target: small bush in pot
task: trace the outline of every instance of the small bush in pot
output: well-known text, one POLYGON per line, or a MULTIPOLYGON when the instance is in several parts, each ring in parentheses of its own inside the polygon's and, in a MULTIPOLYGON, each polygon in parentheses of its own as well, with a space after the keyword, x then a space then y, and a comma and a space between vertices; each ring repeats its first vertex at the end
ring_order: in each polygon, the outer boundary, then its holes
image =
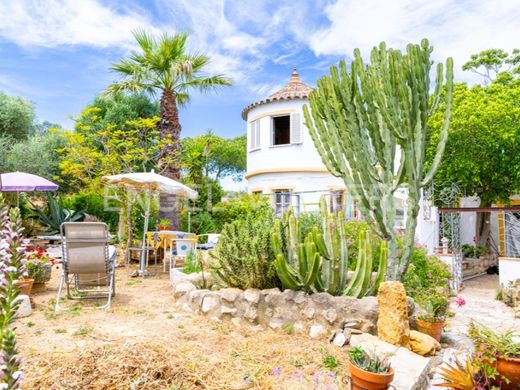
POLYGON ((49 257, 46 250, 41 247, 28 247, 26 251, 27 258, 26 261, 26 265, 28 276, 28 278, 33 279, 35 284, 39 284, 48 282, 51 277, 52 265, 54 264, 54 260, 49 257))
POLYGON ((388 389, 390 384, 393 380, 394 376, 394 371, 390 364, 387 356, 380 357, 373 353, 369 353, 361 347, 357 346, 350 349, 348 353, 349 357, 349 367, 351 379, 351 386, 352 390, 383 390, 388 389))
POLYGON ((434 289, 427 289, 416 295, 416 301, 419 305, 421 310, 416 322, 419 331, 429 335, 439 341, 444 327, 449 307, 449 303, 447 295, 434 289))
POLYGON ((514 331, 509 331, 498 333, 490 329, 472 322, 470 326, 468 334, 475 344, 475 355, 474 360, 476 365, 482 369, 485 376, 492 384, 506 390, 520 388, 520 343, 514 340, 515 335, 514 331))

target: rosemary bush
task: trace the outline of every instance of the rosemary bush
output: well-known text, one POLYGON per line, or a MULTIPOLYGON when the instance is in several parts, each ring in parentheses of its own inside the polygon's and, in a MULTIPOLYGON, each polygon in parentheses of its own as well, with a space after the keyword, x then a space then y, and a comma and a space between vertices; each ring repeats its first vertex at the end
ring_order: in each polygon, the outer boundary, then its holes
POLYGON ((246 217, 242 220, 237 220, 224 226, 217 247, 211 256, 219 262, 214 270, 223 283, 229 287, 234 287, 242 289, 253 288, 263 289, 275 287, 279 284, 273 261, 275 257, 271 245, 271 236, 274 223, 272 212, 268 209, 264 213, 246 217))

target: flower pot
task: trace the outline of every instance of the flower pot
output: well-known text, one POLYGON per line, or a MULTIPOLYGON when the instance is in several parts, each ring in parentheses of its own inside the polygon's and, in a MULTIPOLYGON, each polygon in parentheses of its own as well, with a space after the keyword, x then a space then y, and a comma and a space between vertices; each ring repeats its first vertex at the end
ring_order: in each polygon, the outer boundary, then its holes
POLYGON ((496 367, 499 373, 510 381, 510 383, 506 383, 499 379, 497 384, 501 390, 516 390, 520 389, 520 357, 512 358, 508 358, 498 356, 496 363, 496 367))
POLYGON ((159 226, 159 230, 161 231, 165 231, 169 229, 169 226, 159 226))
POLYGON ((356 366, 349 361, 348 364, 351 377, 351 390, 384 390, 388 389, 390 384, 394 378, 394 371, 391 367, 388 373, 384 374, 380 374, 366 371, 356 366))
POLYGON ((440 339, 445 325, 445 321, 441 322, 429 322, 418 319, 416 319, 416 321, 417 327, 419 332, 429 335, 435 339, 440 342, 440 339))
POLYGON ((22 279, 15 282, 15 286, 19 287, 20 289, 20 295, 28 295, 29 297, 34 281, 34 279, 22 279))
POLYGON ((34 284, 42 284, 47 282, 51 279, 52 265, 51 263, 42 263, 38 266, 40 267, 40 272, 36 275, 34 275, 34 284))

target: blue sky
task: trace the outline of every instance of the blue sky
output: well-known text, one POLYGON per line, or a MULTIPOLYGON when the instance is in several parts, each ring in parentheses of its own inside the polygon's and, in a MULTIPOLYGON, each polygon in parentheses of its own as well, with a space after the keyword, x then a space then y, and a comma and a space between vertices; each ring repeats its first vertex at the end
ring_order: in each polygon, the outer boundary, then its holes
POLYGON ((145 28, 154 32, 190 31, 189 48, 194 51, 204 51, 214 59, 208 70, 213 73, 223 73, 235 79, 235 86, 207 95, 195 95, 188 107, 181 112, 184 136, 197 135, 210 128, 222 136, 233 136, 245 133, 245 124, 239 115, 243 107, 274 92, 288 80, 293 66, 297 66, 302 79, 311 85, 341 58, 349 56, 357 46, 366 54, 373 45, 383 40, 395 47, 403 48, 407 42, 428 37, 435 47, 434 58, 441 61, 448 56, 454 57, 458 81, 478 82, 477 76, 459 70, 471 53, 493 47, 509 49, 520 45, 520 4, 518 0, 438 0, 434 1, 386 0, 147 0, 0 0, 0 91, 23 96, 34 102, 39 119, 59 123, 70 129, 73 124, 71 118, 117 77, 108 70, 111 63, 128 54, 134 47, 131 31, 137 28, 145 28))

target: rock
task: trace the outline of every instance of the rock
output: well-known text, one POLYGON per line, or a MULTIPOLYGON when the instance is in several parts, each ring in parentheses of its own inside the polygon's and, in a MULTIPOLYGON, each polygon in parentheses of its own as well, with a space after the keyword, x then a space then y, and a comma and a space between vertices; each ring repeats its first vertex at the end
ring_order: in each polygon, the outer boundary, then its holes
POLYGON ((221 314, 228 314, 235 315, 237 311, 237 309, 233 307, 225 306, 227 305, 222 305, 221 308, 221 314))
POLYGON ((186 294, 191 291, 196 290, 196 289, 195 285, 189 282, 180 282, 182 283, 175 284, 174 287, 174 298, 178 298, 186 294))
POLYGON ((305 302, 307 295, 305 292, 301 291, 299 291, 294 295, 293 300, 296 304, 299 304, 305 302))
POLYGON ((16 301, 20 301, 19 306, 15 315, 15 318, 21 318, 26 317, 32 314, 32 309, 29 297, 28 295, 19 295, 16 299, 16 301))
POLYGON ((347 328, 343 330, 343 334, 345 338, 345 344, 349 344, 351 337, 353 333, 353 330, 347 328))
POLYGON ((352 335, 350 342, 351 347, 360 346, 369 351, 373 351, 379 356, 385 355, 389 356, 390 363, 395 372, 392 388, 399 390, 411 390, 428 389, 428 375, 431 369, 431 364, 432 358, 424 357, 414 353, 406 348, 398 347, 383 341, 375 336, 368 334, 362 334, 360 335, 352 335))
POLYGON ((227 288, 220 290, 220 294, 223 300, 227 301, 228 302, 235 302, 237 298, 241 293, 242 292, 240 289, 234 288, 227 288))
POLYGON ((301 322, 296 322, 294 325, 294 330, 297 332, 303 331, 304 328, 304 324, 301 322))
POLYGON ((446 348, 453 348, 457 349, 462 350, 474 351, 474 345, 470 338, 462 334, 454 333, 455 332, 444 331, 441 337, 441 345, 444 347, 442 344, 446 344, 446 348))
POLYGON ((241 322, 242 322, 241 318, 235 317, 231 319, 231 323, 232 322, 234 326, 239 327, 241 326, 241 322))
POLYGON ((247 302, 251 303, 258 304, 258 303, 260 299, 260 290, 256 289, 248 289, 244 291, 244 298, 247 302))
POLYGON ((313 318, 315 313, 315 309, 311 307, 306 307, 303 312, 304 316, 309 319, 311 319, 313 318))
POLYGON ((323 317, 331 324, 335 322, 338 316, 337 311, 334 309, 328 309, 323 313, 323 317))
POLYGON ((269 327, 273 329, 281 329, 284 323, 283 320, 282 320, 278 318, 274 318, 269 321, 269 327))
POLYGON ((340 332, 336 334, 332 342, 335 345, 339 347, 343 347, 344 345, 348 343, 347 339, 344 333, 342 332, 340 332))
POLYGON ((248 319, 252 322, 254 322, 258 317, 258 312, 257 308, 253 306, 249 306, 246 310, 243 316, 244 318, 248 319))
POLYGON ((426 334, 414 330, 410 330, 410 350, 422 356, 430 356, 435 355, 435 352, 441 348, 440 344, 432 337, 426 334))
POLYGON ((318 324, 315 324, 310 327, 309 336, 312 338, 316 338, 322 336, 324 333, 325 335, 325 329, 322 325, 318 324))
POLYGON ((379 314, 377 324, 377 331, 380 339, 394 345, 408 347, 410 334, 408 312, 408 302, 405 290, 402 283, 394 281, 384 282, 380 285, 377 298, 379 309, 379 314))
POLYGON ((219 307, 220 301, 219 296, 215 295, 206 295, 203 299, 202 301, 201 310, 203 313, 207 313, 219 307))

